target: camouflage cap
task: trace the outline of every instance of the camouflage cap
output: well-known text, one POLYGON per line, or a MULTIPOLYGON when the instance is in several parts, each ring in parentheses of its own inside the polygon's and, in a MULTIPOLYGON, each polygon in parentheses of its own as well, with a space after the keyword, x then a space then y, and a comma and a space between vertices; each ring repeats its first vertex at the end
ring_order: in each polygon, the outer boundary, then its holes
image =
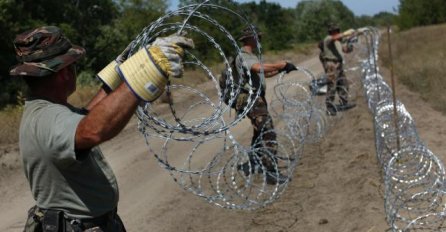
POLYGON ((247 38, 255 37, 255 35, 260 36, 263 34, 260 30, 259 28, 254 25, 248 25, 243 29, 241 34, 238 39, 240 41, 242 41, 247 38))
POLYGON ((10 70, 10 76, 32 76, 39 77, 46 76, 59 71, 60 70, 83 57, 85 54, 85 49, 79 46, 72 45, 70 41, 63 35, 58 27, 52 26, 45 26, 18 34, 13 42, 15 47, 16 57, 19 63, 10 70))
POLYGON ((336 31, 340 31, 340 27, 335 23, 332 23, 328 24, 328 33, 334 32, 336 31))

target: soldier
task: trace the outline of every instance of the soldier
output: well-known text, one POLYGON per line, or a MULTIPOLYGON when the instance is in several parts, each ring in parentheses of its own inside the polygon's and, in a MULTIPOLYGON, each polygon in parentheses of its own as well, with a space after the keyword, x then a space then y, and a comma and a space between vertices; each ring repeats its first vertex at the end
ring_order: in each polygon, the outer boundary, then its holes
POLYGON ((238 166, 238 169, 243 171, 246 176, 257 171, 259 172, 263 170, 259 164, 263 165, 266 171, 266 180, 268 184, 283 184, 288 178, 277 171, 277 163, 275 155, 277 151, 276 137, 272 120, 269 114, 267 104, 265 97, 266 86, 264 78, 270 78, 283 71, 287 73, 297 69, 294 65, 288 62, 282 61, 274 63, 261 63, 255 52, 258 42, 262 36, 262 32, 254 26, 247 26, 242 32, 241 36, 238 39, 243 45, 241 49, 241 53, 237 56, 235 61, 237 70, 245 70, 239 72, 243 81, 241 93, 237 96, 235 110, 241 113, 247 104, 249 96, 248 89, 252 88, 256 91, 260 91, 260 95, 255 101, 251 109, 246 115, 251 121, 253 128, 253 135, 251 145, 254 152, 249 154, 249 160, 250 164, 247 162, 238 166), (249 82, 246 74, 246 70, 250 70, 252 86, 247 86, 249 82), (263 68, 264 75, 259 75, 263 68))
POLYGON ((117 213, 117 205, 119 196, 117 182, 112 170, 103 155, 98 145, 116 136, 130 120, 138 104, 142 101, 154 101, 163 91, 168 77, 180 77, 182 70, 181 59, 184 47, 193 47, 193 42, 185 37, 177 36, 157 38, 150 47, 142 49, 126 60, 129 48, 100 73, 99 77, 105 84, 85 109, 79 109, 69 104, 66 99, 76 90, 76 62, 85 55, 85 50, 81 47, 73 45, 61 32, 59 28, 52 26, 45 26, 16 35, 14 42, 18 64, 10 70, 10 75, 23 77, 29 88, 30 94, 26 100, 20 128, 19 146, 25 174, 29 182, 36 205, 30 209, 24 232, 39 231, 66 232, 91 231, 123 232, 125 228, 117 213))
POLYGON ((328 80, 327 85, 327 92, 326 101, 327 115, 334 116, 337 111, 347 110, 356 106, 355 104, 349 103, 348 94, 349 86, 343 69, 344 53, 351 52, 351 48, 342 44, 340 40, 353 36, 356 30, 350 29, 342 33, 341 34, 340 28, 335 24, 330 24, 328 28, 328 36, 326 36, 321 45, 320 61, 321 61, 328 80), (335 106, 334 102, 336 93, 337 92, 340 99, 340 104, 335 106))

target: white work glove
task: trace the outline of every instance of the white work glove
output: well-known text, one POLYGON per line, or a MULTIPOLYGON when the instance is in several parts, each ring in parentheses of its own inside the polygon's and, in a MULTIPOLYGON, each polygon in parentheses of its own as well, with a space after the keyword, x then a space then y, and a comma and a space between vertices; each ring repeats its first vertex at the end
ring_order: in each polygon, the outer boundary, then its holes
POLYGON ((347 30, 342 33, 342 37, 349 37, 353 35, 356 31, 354 29, 351 29, 347 30))
POLYGON ((167 77, 173 77, 177 78, 181 77, 183 70, 183 65, 181 61, 182 57, 184 56, 184 52, 183 48, 193 48, 194 46, 193 40, 182 36, 174 35, 170 35, 172 36, 157 38, 148 48, 152 55, 156 55, 160 58, 154 61, 159 65, 161 69, 167 77))
POLYGON ((116 70, 117 66, 122 63, 126 60, 133 45, 134 41, 132 41, 121 53, 116 59, 111 62, 103 69, 97 74, 97 77, 106 85, 112 90, 116 89, 122 82, 122 81, 116 70))
POLYGON ((362 34, 370 29, 366 28, 368 27, 363 27, 358 29, 357 30, 358 34, 362 34))
POLYGON ((158 38, 151 44, 145 47, 129 58, 117 68, 119 74, 126 82, 131 90, 142 100, 150 102, 155 100, 163 93, 169 77, 181 77, 183 70, 182 58, 184 55, 184 48, 194 48, 193 40, 182 36, 172 35, 171 36, 158 38))

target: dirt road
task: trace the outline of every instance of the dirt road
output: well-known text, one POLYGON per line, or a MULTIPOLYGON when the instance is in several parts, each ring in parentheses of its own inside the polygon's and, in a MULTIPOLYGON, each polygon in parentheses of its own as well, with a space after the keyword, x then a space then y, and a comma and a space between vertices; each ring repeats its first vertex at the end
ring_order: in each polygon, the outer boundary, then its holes
MULTIPOLYGON (((122 217, 129 231, 312 231, 331 231, 335 232, 362 231, 366 232, 385 231, 388 227, 385 220, 381 171, 375 156, 372 119, 360 94, 357 100, 358 106, 343 116, 320 143, 306 147, 292 181, 280 199, 266 208, 255 211, 237 211, 218 208, 183 190, 176 184, 165 170, 161 168, 148 151, 144 140, 136 129, 136 119, 132 121, 120 135, 102 146, 104 152, 117 176, 120 190, 119 213, 122 217)), ((28 185, 20 169, 7 172, 2 168, 0 178, 0 231, 21 231, 26 217, 26 211, 33 203, 28 185)), ((446 117, 425 105, 418 95, 410 92, 399 84, 397 95, 415 119, 421 138, 427 145, 441 160, 446 161, 446 149, 442 149, 444 145, 442 138, 446 132, 446 117)), ((322 72, 319 62, 316 57, 299 64, 316 73, 322 72)), ((246 118, 238 128, 237 133, 250 139, 251 128, 246 118)), ((385 71, 383 76, 390 76, 385 71)))

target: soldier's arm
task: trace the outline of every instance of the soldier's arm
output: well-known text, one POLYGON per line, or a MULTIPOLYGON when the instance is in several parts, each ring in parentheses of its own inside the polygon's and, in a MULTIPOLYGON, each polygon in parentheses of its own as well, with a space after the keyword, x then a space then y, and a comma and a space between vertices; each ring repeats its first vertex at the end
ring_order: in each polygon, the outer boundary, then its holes
MULTIPOLYGON (((286 62, 284 61, 279 61, 281 62, 273 63, 263 63, 263 68, 264 74, 266 78, 271 77, 279 73, 281 69, 282 69, 286 66, 286 62)), ((259 63, 255 63, 257 64, 252 65, 251 70, 253 72, 260 73, 262 69, 262 65, 259 63)))
POLYGON ((97 104, 105 98, 111 91, 106 85, 103 85, 96 94, 90 101, 85 108, 88 110, 90 110, 97 104))
POLYGON ((139 101, 138 99, 125 84, 121 84, 117 89, 108 95, 100 90, 98 98, 95 100, 102 99, 97 102, 89 109, 89 113, 81 120, 77 128, 75 138, 75 148, 78 150, 89 149, 116 136, 126 125, 135 111, 139 101))

